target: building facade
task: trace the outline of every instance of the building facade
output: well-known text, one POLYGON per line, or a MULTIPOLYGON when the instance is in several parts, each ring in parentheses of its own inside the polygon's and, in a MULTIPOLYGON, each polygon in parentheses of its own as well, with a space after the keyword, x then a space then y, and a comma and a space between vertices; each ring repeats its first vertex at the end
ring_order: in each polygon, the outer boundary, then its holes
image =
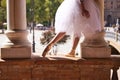
POLYGON ((105 14, 104 12, 105 18, 106 23, 107 21, 106 26, 111 26, 115 24, 116 24, 117 19, 119 19, 119 25, 120 23, 120 0, 104 0, 105 2, 104 6, 105 4, 105 14))

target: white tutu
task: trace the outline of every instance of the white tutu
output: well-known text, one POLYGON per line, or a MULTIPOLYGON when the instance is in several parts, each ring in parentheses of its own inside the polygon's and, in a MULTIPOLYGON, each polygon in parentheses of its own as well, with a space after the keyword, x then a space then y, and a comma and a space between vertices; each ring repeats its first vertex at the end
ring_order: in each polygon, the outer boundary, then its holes
POLYGON ((80 0, 64 0, 62 4, 59 7, 56 13, 55 20, 55 32, 57 33, 62 32, 66 32, 67 35, 75 34, 73 35, 77 36, 81 36, 81 33, 94 33, 96 31, 101 31, 100 13, 99 9, 98 8, 95 4, 93 0, 84 0, 85 4, 84 2, 85 8, 89 11, 90 15, 90 18, 85 18, 87 17, 82 16, 80 6, 81 3, 80 0))

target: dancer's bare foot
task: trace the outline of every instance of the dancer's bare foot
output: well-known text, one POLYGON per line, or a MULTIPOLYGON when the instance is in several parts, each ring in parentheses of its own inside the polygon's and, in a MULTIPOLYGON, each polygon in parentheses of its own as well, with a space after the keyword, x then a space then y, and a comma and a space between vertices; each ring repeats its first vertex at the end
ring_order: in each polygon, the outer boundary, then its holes
POLYGON ((71 52, 64 56, 69 57, 75 57, 75 50, 72 50, 71 52))
POLYGON ((75 57, 75 55, 67 54, 67 55, 64 56, 68 57, 75 57))
POLYGON ((48 44, 46 48, 44 50, 42 54, 43 57, 45 57, 47 53, 48 53, 52 46, 51 44, 48 44))

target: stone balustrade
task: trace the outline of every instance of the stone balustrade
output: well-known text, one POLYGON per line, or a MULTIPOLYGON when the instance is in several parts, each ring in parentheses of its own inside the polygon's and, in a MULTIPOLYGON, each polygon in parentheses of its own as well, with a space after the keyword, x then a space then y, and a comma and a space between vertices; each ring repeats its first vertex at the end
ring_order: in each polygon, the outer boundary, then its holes
POLYGON ((120 56, 112 56, 109 58, 105 58, 97 59, 93 58, 85 59, 77 58, 59 57, 49 57, 45 58, 39 57, 34 57, 30 59, 10 59, 5 60, 1 59, 0 62, 0 80, 119 80, 117 71, 119 70, 120 64, 120 56))

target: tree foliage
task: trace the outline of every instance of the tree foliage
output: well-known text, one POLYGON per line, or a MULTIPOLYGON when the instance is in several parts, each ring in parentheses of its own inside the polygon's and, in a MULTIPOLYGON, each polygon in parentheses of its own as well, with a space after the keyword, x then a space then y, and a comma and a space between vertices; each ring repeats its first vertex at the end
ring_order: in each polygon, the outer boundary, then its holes
POLYGON ((6 0, 1 0, 0 5, 0 22, 4 22, 4 21, 6 18, 6 0))
MULTIPOLYGON (((27 21, 28 23, 32 21, 35 21, 37 23, 42 23, 46 25, 51 23, 51 21, 54 21, 55 14, 58 7, 61 3, 63 0, 26 0, 26 7, 27 17, 27 21)), ((6 22, 6 0, 0 0, 1 1, 0 12, 0 23, 6 22)))
POLYGON ((2 27, 4 22, 6 22, 6 0, 0 0, 0 29, 2 27))
POLYGON ((31 21, 31 20, 36 22, 37 23, 43 23, 44 24, 45 23, 50 24, 52 20, 53 22, 54 20, 55 14, 58 7, 61 3, 63 0, 34 0, 34 4, 33 5, 32 0, 27 0, 27 16, 28 22, 31 21), (31 14, 32 12, 31 13, 30 9, 33 9, 33 14, 31 14), (34 19, 33 17, 34 14, 34 19))

